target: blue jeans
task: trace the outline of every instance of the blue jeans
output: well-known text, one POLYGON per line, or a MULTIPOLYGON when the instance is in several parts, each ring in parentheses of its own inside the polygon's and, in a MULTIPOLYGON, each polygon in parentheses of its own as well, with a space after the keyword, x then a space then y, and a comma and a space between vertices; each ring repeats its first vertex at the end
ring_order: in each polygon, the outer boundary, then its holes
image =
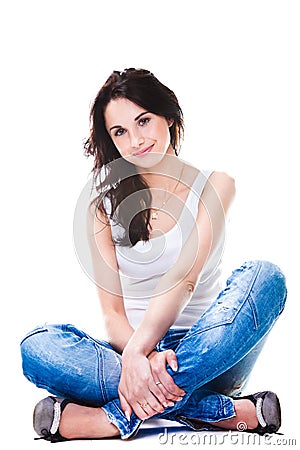
MULTIPOLYGON (((232 397, 240 395, 269 332, 284 307, 286 296, 285 277, 277 266, 265 261, 251 261, 245 263, 230 276, 224 289, 213 303, 190 329, 170 329, 157 345, 159 351, 172 348, 177 356, 179 368, 176 373, 167 365, 167 370, 172 376, 176 384, 185 390, 186 394, 182 400, 154 417, 180 422, 195 430, 201 421, 215 422, 234 417, 235 413, 232 397)), ((121 439, 127 439, 134 436, 142 422, 134 413, 128 422, 121 408, 118 396, 118 387, 121 371, 122 358, 108 342, 95 339, 71 325, 46 325, 37 328, 26 335, 21 344, 24 374, 31 382, 57 396, 70 398, 79 403, 103 408, 109 419, 120 431, 121 439)))

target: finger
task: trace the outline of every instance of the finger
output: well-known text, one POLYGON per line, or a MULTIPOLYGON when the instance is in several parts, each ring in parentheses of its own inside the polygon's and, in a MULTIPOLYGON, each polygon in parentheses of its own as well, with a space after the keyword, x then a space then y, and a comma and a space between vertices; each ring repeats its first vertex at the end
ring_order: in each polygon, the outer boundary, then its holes
POLYGON ((149 418, 158 414, 159 413, 164 411, 164 408, 162 407, 161 406, 162 410, 163 411, 158 411, 152 408, 150 404, 148 403, 147 405, 143 406, 143 408, 145 412, 148 416, 148 418, 149 418))
POLYGON ((133 408, 135 413, 140 419, 144 420, 149 418, 157 414, 157 411, 153 410, 149 403, 145 400, 142 402, 136 402, 136 403, 133 408))
POLYGON ((152 409, 157 413, 162 413, 164 410, 168 406, 168 401, 162 392, 156 384, 155 384, 153 380, 149 385, 149 393, 146 398, 147 403, 149 403, 152 409))
POLYGON ((165 370, 160 373, 159 382, 162 383, 157 385, 168 400, 180 401, 185 394, 185 391, 183 390, 178 386, 177 386, 172 377, 166 370, 165 370))
POLYGON ((132 409, 131 407, 124 396, 119 391, 119 395, 121 407, 125 415, 127 420, 130 421, 130 417, 132 413, 132 409))
MULTIPOLYGON (((161 392, 165 399, 165 400, 172 401, 178 401, 182 400, 182 399, 185 394, 185 392, 177 386, 171 376, 167 373, 165 375, 161 373, 160 376, 159 382, 156 386, 161 392)), ((155 390, 155 394, 159 399, 162 404, 164 402, 163 398, 159 396, 155 390)))
POLYGON ((180 401, 185 394, 184 390, 175 384, 173 377, 169 373, 166 366, 171 364, 174 368, 178 367, 176 353, 170 349, 163 352, 156 354, 154 358, 152 358, 151 364, 151 368, 153 379, 156 384, 156 388, 158 387, 165 399, 163 399, 155 389, 151 388, 151 390, 156 396, 163 405, 164 407, 171 406, 170 402, 176 401, 180 401))
POLYGON ((178 363, 176 355, 174 351, 170 349, 166 352, 166 356, 167 362, 173 371, 177 372, 178 368, 178 363))
MULTIPOLYGON (((162 384, 164 389, 163 391, 164 395, 168 397, 170 400, 170 395, 172 396, 171 398, 175 400, 176 398, 179 399, 179 397, 183 397, 185 395, 185 391, 178 386, 173 379, 173 378, 166 369, 165 367, 164 369, 160 371, 158 379, 162 384)), ((163 387, 159 385, 157 385, 161 388, 163 387)))
POLYGON ((156 388, 158 388, 160 392, 159 394, 156 390, 156 396, 161 404, 162 404, 164 408, 174 406, 174 401, 176 401, 178 397, 173 395, 169 393, 167 389, 166 389, 161 381, 157 381, 155 382, 156 388))
POLYGON ((159 382, 157 385, 161 391, 163 395, 167 402, 162 404, 166 407, 169 406, 174 406, 174 402, 181 401, 183 397, 181 396, 175 395, 170 392, 169 391, 164 385, 163 382, 159 382))

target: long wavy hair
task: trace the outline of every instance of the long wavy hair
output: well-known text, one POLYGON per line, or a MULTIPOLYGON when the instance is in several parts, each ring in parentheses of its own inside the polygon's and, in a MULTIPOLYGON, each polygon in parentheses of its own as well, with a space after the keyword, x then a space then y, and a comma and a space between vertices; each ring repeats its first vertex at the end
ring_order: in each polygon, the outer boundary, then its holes
POLYGON ((107 106, 111 100, 122 98, 127 99, 150 112, 163 117, 173 122, 169 128, 171 144, 174 150, 175 156, 179 155, 184 129, 183 115, 176 96, 170 89, 163 84, 148 70, 130 68, 121 72, 115 71, 111 74, 96 96, 90 112, 90 135, 84 144, 84 156, 94 156, 94 164, 92 170, 94 186, 97 192, 97 196, 92 203, 96 206, 96 210, 107 213, 104 203, 104 196, 109 199, 111 207, 110 218, 120 225, 124 230, 123 236, 114 239, 115 245, 134 246, 138 240, 148 241, 151 229, 150 220, 150 211, 152 196, 148 185, 142 175, 138 173, 134 165, 123 159, 113 142, 106 128, 104 115, 107 106), (140 206, 133 218, 124 199, 134 193, 135 204, 140 206))

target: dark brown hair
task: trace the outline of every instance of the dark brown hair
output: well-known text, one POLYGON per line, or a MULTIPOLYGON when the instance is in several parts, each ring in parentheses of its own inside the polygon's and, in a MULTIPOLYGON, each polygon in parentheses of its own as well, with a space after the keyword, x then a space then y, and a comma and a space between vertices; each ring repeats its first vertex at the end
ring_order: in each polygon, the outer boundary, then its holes
POLYGON ((114 242, 117 244, 130 246, 135 245, 138 240, 149 240, 149 224, 151 201, 152 197, 148 186, 142 175, 138 173, 134 165, 123 159, 113 142, 106 128, 104 114, 108 103, 113 99, 125 98, 150 112, 163 117, 173 122, 169 128, 170 136, 170 141, 176 155, 178 156, 184 130, 183 115, 176 96, 170 89, 163 84, 148 70, 130 68, 121 72, 115 71, 111 74, 97 95, 91 109, 90 116, 90 135, 84 144, 85 156, 94 156, 93 176, 98 195, 94 202, 97 208, 102 212, 106 212, 103 202, 104 195, 109 198, 111 206, 110 218, 123 227, 124 236, 114 242), (131 220, 127 207, 122 207, 122 201, 133 192, 138 196, 141 208, 131 220), (118 164, 112 163, 118 159, 118 164))

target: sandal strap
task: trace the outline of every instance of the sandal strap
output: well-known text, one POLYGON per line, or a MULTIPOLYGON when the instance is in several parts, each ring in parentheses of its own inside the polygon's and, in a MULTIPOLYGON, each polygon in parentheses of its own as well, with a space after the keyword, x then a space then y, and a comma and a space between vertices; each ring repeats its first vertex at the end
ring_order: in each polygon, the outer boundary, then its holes
MULTIPOLYGON (((60 442, 69 440, 60 435, 59 431, 59 427, 62 413, 68 403, 70 403, 73 401, 70 399, 59 399, 53 396, 49 396, 53 403, 53 413, 52 422, 50 426, 45 427, 38 432, 36 429, 37 433, 41 436, 34 438, 34 440, 41 440, 39 439, 47 440, 53 442, 60 442)), ((46 400, 48 399, 43 399, 46 400)))
POLYGON ((53 436, 58 430, 61 416, 62 411, 61 410, 61 405, 55 398, 55 401, 53 407, 53 420, 52 424, 50 428, 50 432, 53 436))
POLYGON ((261 397, 257 399, 256 404, 256 415, 259 423, 262 428, 268 427, 267 426, 267 424, 263 416, 262 408, 263 402, 263 398, 261 397))
POLYGON ((231 397, 236 400, 241 399, 249 399, 255 406, 256 410, 256 414, 258 421, 258 427, 252 430, 247 430, 248 432, 261 434, 262 435, 267 433, 272 434, 270 433, 282 434, 277 432, 281 424, 280 415, 280 406, 279 401, 276 395, 270 391, 263 391, 256 394, 249 395, 237 397, 231 397), (263 410, 263 406, 266 396, 272 394, 274 399, 277 403, 279 417, 278 418, 278 425, 273 424, 269 424, 265 421, 267 420, 264 416, 263 410))

